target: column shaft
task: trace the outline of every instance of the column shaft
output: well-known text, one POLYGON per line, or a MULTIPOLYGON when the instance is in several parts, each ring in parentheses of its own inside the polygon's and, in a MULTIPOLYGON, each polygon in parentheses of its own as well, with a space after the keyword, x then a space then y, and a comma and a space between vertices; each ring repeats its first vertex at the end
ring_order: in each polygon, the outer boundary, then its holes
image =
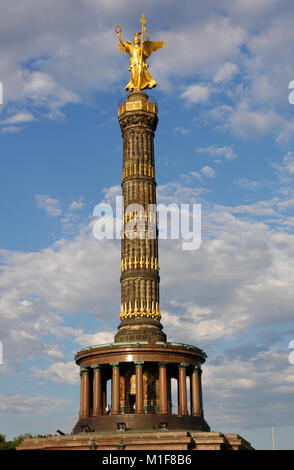
POLYGON ((194 416, 203 416, 202 392, 201 375, 202 371, 199 367, 195 367, 195 368, 192 375, 192 412, 194 416))
POLYGON ((159 412, 160 414, 164 414, 168 413, 167 400, 167 373, 166 364, 159 364, 159 412))
POLYGON ((84 368, 81 372, 81 380, 80 385, 81 383, 80 391, 81 395, 80 396, 80 417, 83 418, 87 418, 89 415, 89 402, 90 404, 89 395, 89 391, 90 393, 89 386, 89 371, 85 369, 84 368))
POLYGON ((142 364, 136 364, 136 414, 142 414, 143 412, 143 369, 142 364))
POLYGON ((182 415, 186 415, 188 414, 187 405, 187 400, 186 379, 186 371, 185 366, 180 366, 179 369, 179 384, 178 388, 179 392, 179 414, 182 415))
POLYGON ((80 373, 80 412, 79 414, 80 418, 83 418, 84 404, 84 386, 83 381, 84 383, 83 375, 84 375, 81 371, 80 373))
POLYGON ((96 367, 94 368, 93 389, 93 416, 101 416, 102 400, 102 388, 101 375, 101 371, 100 367, 96 367))
POLYGON ((112 415, 116 415, 120 413, 120 375, 119 366, 116 362, 115 364, 112 364, 112 412, 111 410, 112 415))

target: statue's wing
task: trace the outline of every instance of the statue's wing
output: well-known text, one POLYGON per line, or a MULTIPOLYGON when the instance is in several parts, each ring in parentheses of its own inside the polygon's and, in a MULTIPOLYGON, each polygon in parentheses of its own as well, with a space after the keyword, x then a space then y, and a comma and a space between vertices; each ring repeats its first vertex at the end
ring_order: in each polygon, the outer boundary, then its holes
MULTIPOLYGON (((127 48, 128 47, 124 47, 126 46, 120 43, 118 46, 117 46, 120 51, 124 53, 129 53, 129 52, 127 48)), ((128 40, 125 44, 131 45, 131 42, 129 41, 128 40)))
POLYGON ((155 41, 145 40, 144 43, 144 51, 147 57, 148 57, 154 52, 158 50, 164 46, 166 42, 162 41, 155 41))

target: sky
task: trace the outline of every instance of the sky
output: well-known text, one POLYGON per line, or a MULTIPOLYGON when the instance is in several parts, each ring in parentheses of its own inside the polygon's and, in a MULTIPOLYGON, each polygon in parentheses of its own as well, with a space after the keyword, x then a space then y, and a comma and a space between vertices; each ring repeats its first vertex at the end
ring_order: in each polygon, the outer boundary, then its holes
POLYGON ((2 219, 0 234, 0 338, 3 348, 3 362, 0 366, 0 431, 10 439, 22 433, 42 434, 71 431, 78 418, 79 404, 79 369, 74 363, 74 353, 83 347, 112 341, 119 321, 120 299, 120 240, 97 240, 93 235, 93 208, 100 202, 112 203, 120 191, 122 163, 122 139, 117 117, 118 101, 126 95, 125 86, 129 80, 128 57, 120 53, 114 27, 121 24, 123 40, 130 40, 141 27, 139 20, 144 11, 151 40, 165 40, 165 46, 150 57, 150 72, 159 85, 148 93, 158 102, 159 122, 155 139, 157 193, 158 203, 201 203, 202 241, 199 250, 184 251, 180 240, 160 240, 161 311, 164 328, 169 340, 192 344, 204 349, 208 356, 202 371, 205 417, 213 431, 241 434, 257 449, 272 449, 272 425, 277 449, 294 449, 294 415, 293 408, 294 374, 289 345, 294 338, 294 232, 294 149, 294 107, 291 103, 289 83, 294 80, 294 3, 290 0, 206 0, 159 1, 108 0, 11 0, 1 2, 0 29, 0 80, 3 85, 3 102, 0 106, 0 204, 2 219))

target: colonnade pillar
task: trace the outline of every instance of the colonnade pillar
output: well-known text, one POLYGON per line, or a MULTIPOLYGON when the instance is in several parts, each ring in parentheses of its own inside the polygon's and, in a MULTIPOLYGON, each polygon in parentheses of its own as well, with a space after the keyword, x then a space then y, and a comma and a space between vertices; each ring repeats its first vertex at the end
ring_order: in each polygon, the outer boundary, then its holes
POLYGON ((166 414, 168 413, 167 400, 167 364, 165 363, 159 363, 159 414, 166 414))
POLYGON ((109 364, 112 366, 112 409, 111 411, 112 415, 116 415, 120 413, 120 375, 119 364, 120 363, 117 362, 109 364))
POLYGON ((144 362, 140 361, 136 362, 135 361, 136 371, 136 402, 135 407, 136 414, 143 414, 144 410, 143 409, 143 366, 144 362))
POLYGON ((186 371, 186 364, 182 363, 179 366, 179 371, 178 388, 179 408, 178 413, 181 415, 187 415, 188 413, 187 406, 187 402, 186 371))
POLYGON ((90 392, 89 385, 89 369, 83 367, 80 371, 80 418, 85 418, 89 417, 89 390, 90 392))
POLYGON ((192 411, 193 416, 203 416, 202 388, 201 379, 202 370, 200 366, 195 366, 194 370, 192 374, 192 411))
POLYGON ((96 365, 92 367, 94 371, 93 382, 93 416, 101 416, 102 412, 102 388, 101 371, 101 367, 100 365, 96 365))

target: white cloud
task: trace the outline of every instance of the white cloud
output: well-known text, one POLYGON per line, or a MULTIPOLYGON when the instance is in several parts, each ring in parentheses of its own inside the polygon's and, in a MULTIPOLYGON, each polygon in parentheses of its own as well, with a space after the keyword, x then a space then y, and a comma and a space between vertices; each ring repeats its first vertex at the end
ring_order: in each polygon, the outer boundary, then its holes
MULTIPOLYGON (((285 95, 289 82, 294 76, 292 54, 294 37, 291 25, 293 21, 293 7, 290 2, 285 2, 282 9, 275 0, 268 0, 266 9, 264 0, 243 5, 239 1, 232 4, 228 1, 224 2, 221 13, 215 0, 206 5, 195 4, 178 12, 178 4, 174 1, 163 1, 159 4, 152 0, 149 6, 150 30, 153 39, 164 39, 167 45, 150 59, 152 72, 159 83, 161 90, 174 90, 183 87, 183 79, 187 84, 197 76, 199 83, 188 86, 183 92, 183 97, 191 103, 207 102, 211 88, 210 82, 223 84, 241 71, 242 84, 232 82, 232 88, 220 91, 232 100, 231 107, 234 111, 227 125, 239 136, 264 135, 276 129, 280 140, 289 139, 293 128, 283 116, 287 100, 285 95), (162 32, 159 18, 164 10, 167 28, 162 32), (242 109, 245 102, 248 110, 242 109)), ((120 15, 124 39, 130 38, 139 17, 137 4, 133 1, 134 10, 125 10, 119 2, 107 3, 103 0, 90 3, 86 0, 82 0, 78 5, 70 0, 52 0, 49 7, 35 0, 21 5, 22 17, 21 24, 15 12, 20 0, 3 4, 0 25, 2 33, 0 50, 1 54, 0 75, 4 84, 5 96, 4 112, 25 112, 53 119, 63 116, 62 111, 66 104, 90 101, 97 91, 112 90, 124 81, 127 67, 127 57, 117 52, 117 42, 113 27, 113 11, 120 15)), ((215 107, 224 106, 219 102, 215 107)))
POLYGON ((57 397, 52 398, 52 397, 41 396, 33 397, 28 397, 18 394, 13 395, 0 395, 0 411, 13 414, 20 416, 33 413, 43 415, 56 411, 56 410, 61 411, 65 405, 70 403, 70 400, 64 399, 57 397))
MULTIPOLYGON (((293 235, 283 232, 275 233, 265 224, 237 217, 221 206, 217 206, 211 210, 204 206, 202 234, 202 243, 200 249, 194 252, 184 253, 179 242, 160 241, 161 277, 161 304, 163 312, 163 322, 169 338, 176 339, 180 327, 187 343, 193 341, 202 344, 207 341, 213 341, 218 338, 233 337, 248 328, 283 322, 292 322, 293 300, 291 285, 294 280, 293 260, 294 260, 293 235), (180 271, 181 279, 180 286, 177 275, 180 271), (172 266, 177 266, 176 272, 172 266)), ((251 215, 272 213, 270 202, 268 206, 260 204, 253 206, 251 215)), ((235 208, 236 213, 246 208, 235 208)))
POLYGON ((81 331, 79 332, 75 332, 76 337, 74 341, 83 347, 92 346, 96 346, 96 345, 109 343, 113 341, 114 336, 113 332, 101 331, 97 333, 93 334, 86 334, 85 332, 81 331))
POLYGON ((218 69, 213 79, 215 83, 217 83, 231 79, 231 78, 239 72, 239 70, 238 65, 227 62, 218 69))
POLYGON ((254 191, 261 187, 261 183, 262 182, 253 180, 246 178, 242 178, 237 181, 237 184, 245 189, 252 191, 254 191))
POLYGON ((282 173, 283 173, 290 176, 294 175, 294 155, 292 152, 288 152, 283 158, 283 163, 280 165, 276 163, 273 163, 272 166, 278 170, 282 173))
POLYGON ((201 169, 201 172, 205 177, 210 178, 214 178, 216 173, 214 169, 208 166, 206 166, 201 169))
POLYGON ((26 100, 34 102, 34 106, 45 109, 48 108, 47 114, 47 118, 54 119, 57 117, 64 117, 60 110, 62 108, 67 104, 78 103, 80 100, 79 96, 75 93, 69 90, 64 89, 54 78, 47 73, 39 72, 26 73, 24 89, 24 93, 26 100))
MULTIPOLYGON (((189 186, 186 184, 184 185, 178 181, 174 181, 157 187, 157 199, 159 203, 165 203, 167 204, 175 202, 180 204, 183 203, 197 203, 200 195, 205 191, 204 188, 195 185, 189 186)), ((201 176, 196 172, 191 172, 192 178, 201 176)), ((189 181, 190 179, 188 174, 189 181)), ((183 177, 183 175, 180 176, 183 177)))
POLYGON ((228 120, 227 127, 231 129, 235 133, 239 136, 243 138, 258 136, 263 136, 269 132, 278 129, 283 123, 283 118, 276 113, 272 111, 256 111, 250 110, 247 103, 241 103, 237 108, 231 115, 228 120))
POLYGON ((79 368, 73 361, 67 362, 69 363, 57 362, 52 364, 46 369, 42 369, 34 367, 30 368, 32 373, 34 378, 41 379, 52 381, 59 383, 68 384, 75 384, 79 383, 79 368))
POLYGON ((46 195, 36 195, 35 197, 38 207, 45 210, 47 214, 51 217, 58 217, 60 216, 62 212, 60 208, 60 203, 58 199, 51 198, 50 196, 46 195))
MULTIPOLYGON (((227 356, 216 357, 208 362, 204 367, 203 382, 205 400, 206 419, 216 430, 220 426, 232 429, 251 429, 255 427, 271 427, 273 422, 277 426, 285 424, 293 424, 293 414, 290 410, 294 388, 294 368, 288 364, 288 351, 280 351, 273 348, 267 349, 254 354, 250 353, 250 345, 247 345, 248 357, 242 358, 227 356), (270 407, 272 413, 267 413, 270 407)), ((238 356, 238 350, 234 351, 238 356)))
MULTIPOLYGON (((209 14, 209 10, 202 9, 200 16, 198 11, 193 16, 190 9, 186 11, 186 20, 176 28, 172 27, 169 31, 162 31, 158 32, 158 37, 163 38, 166 42, 167 46, 163 48, 159 55, 155 55, 152 59, 152 69, 157 70, 158 80, 162 87, 165 88, 167 84, 171 85, 173 78, 186 77, 192 77, 196 74, 200 74, 215 73, 216 68, 223 64, 224 61, 231 61, 242 55, 239 48, 245 39, 246 35, 246 31, 237 24, 232 24, 229 17, 225 18, 216 14, 209 14)), ((174 25, 174 17, 171 23, 174 25)))
POLYGON ((20 132, 22 129, 22 127, 16 126, 6 126, 2 128, 1 131, 2 134, 14 134, 20 132))
POLYGON ((33 115, 29 112, 21 112, 12 116, 1 121, 0 120, 0 124, 9 125, 24 123, 34 121, 35 119, 33 115))
POLYGON ((243 213, 248 214, 252 214, 256 216, 270 216, 275 215, 275 211, 274 204, 271 204, 267 201, 260 201, 250 204, 245 204, 236 206, 232 209, 232 213, 236 213, 241 214, 243 213))
POLYGON ((189 86, 181 93, 181 97, 189 102, 194 104, 197 103, 201 103, 207 101, 209 97, 210 91, 208 87, 196 84, 194 84, 189 86))
POLYGON ((78 201, 74 201, 71 203, 69 207, 70 211, 72 211, 81 210, 85 205, 86 204, 82 201, 80 200, 78 201))
POLYGON ((237 156, 232 148, 233 147, 226 147, 228 146, 221 147, 214 144, 208 147, 202 148, 197 148, 197 152, 200 153, 206 153, 212 156, 214 156, 218 158, 222 157, 228 160, 232 160, 237 156))
POLYGON ((121 196, 122 192, 121 186, 120 185, 116 185, 108 188, 104 188, 103 190, 105 201, 106 203, 111 204, 115 203, 116 199, 117 196, 121 196))
POLYGON ((186 128, 182 126, 179 126, 175 128, 175 132, 181 135, 188 135, 186 134, 190 133, 190 129, 186 128))
POLYGON ((0 302, 0 314, 1 322, 0 335, 4 350, 4 364, 1 368, 0 372, 8 367, 19 368, 24 358, 39 356, 57 360, 63 356, 57 351, 55 341, 67 338, 83 347, 101 341, 108 342, 113 336, 119 314, 120 306, 119 276, 120 270, 120 246, 118 241, 97 241, 92 235, 92 223, 87 229, 83 229, 73 240, 60 240, 52 246, 38 252, 11 252, 2 250, 0 254, 2 259, 0 282, 1 297, 0 302), (64 326, 63 316, 80 315, 85 312, 108 323, 107 328, 111 333, 103 328, 99 334, 89 334, 81 328, 76 329, 64 326), (51 341, 43 339, 50 334, 51 341))

